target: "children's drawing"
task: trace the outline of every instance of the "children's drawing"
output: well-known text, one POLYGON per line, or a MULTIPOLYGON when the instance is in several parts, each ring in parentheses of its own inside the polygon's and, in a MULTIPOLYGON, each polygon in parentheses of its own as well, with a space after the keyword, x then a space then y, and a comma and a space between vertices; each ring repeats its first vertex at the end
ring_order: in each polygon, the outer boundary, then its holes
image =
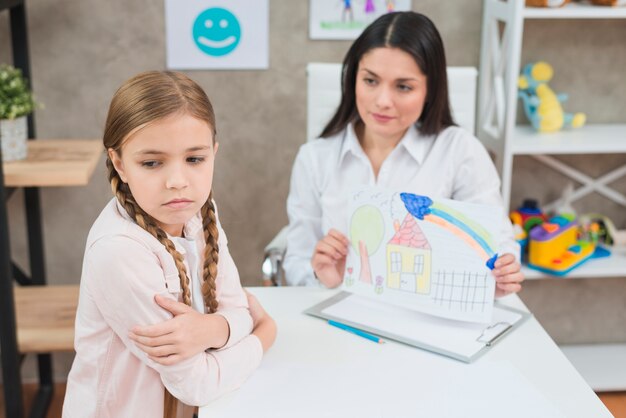
POLYGON ((429 197, 405 193, 401 193, 400 196, 410 214, 417 219, 423 220, 434 223, 448 230, 465 242, 477 252, 486 263, 489 268, 492 269, 497 256, 493 250, 493 243, 490 238, 489 233, 479 224, 471 220, 461 213, 440 203, 434 203, 429 197))
POLYGON ((410 193, 402 193, 372 188, 358 190, 352 196, 350 208, 349 238, 351 242, 344 281, 346 290, 423 312, 454 319, 476 322, 488 322, 491 317, 495 287, 495 282, 491 270, 497 258, 500 224, 503 219, 502 208, 433 198, 410 193), (353 279, 355 270, 359 272, 358 280, 353 279))
POLYGON ((310 39, 340 39, 351 40, 356 39, 367 25, 383 14, 395 11, 407 11, 411 9, 411 0, 310 0, 310 39))
POLYGON ((375 207, 370 205, 366 205, 355 210, 351 218, 350 235, 350 240, 354 249, 360 257, 360 264, 361 268, 359 276, 359 280, 365 283, 372 284, 372 278, 369 260, 369 254, 376 252, 380 245, 384 234, 384 227, 382 213, 375 207))

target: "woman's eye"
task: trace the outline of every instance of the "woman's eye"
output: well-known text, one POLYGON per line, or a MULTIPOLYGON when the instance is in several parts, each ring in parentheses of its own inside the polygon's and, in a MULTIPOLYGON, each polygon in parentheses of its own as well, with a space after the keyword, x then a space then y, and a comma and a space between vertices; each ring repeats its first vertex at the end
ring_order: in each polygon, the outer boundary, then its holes
POLYGON ((412 89, 413 88, 407 85, 402 84, 398 86, 398 89, 401 91, 411 91, 412 89))
POLYGON ((364 78, 363 80, 366 85, 375 85, 377 81, 372 78, 364 78))
POLYGON ((160 162, 152 160, 148 160, 150 161, 142 161, 141 164, 144 167, 149 168, 153 168, 157 167, 160 163, 160 162))
POLYGON ((187 162, 191 163, 196 164, 203 162, 205 159, 205 157, 188 157, 187 160, 187 162))

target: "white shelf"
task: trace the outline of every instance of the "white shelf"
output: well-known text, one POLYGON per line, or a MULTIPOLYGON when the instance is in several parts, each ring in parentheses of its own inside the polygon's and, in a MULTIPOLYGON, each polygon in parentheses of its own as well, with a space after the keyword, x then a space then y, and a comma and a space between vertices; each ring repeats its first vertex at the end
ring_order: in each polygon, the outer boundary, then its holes
POLYGON ((611 254, 609 257, 592 259, 587 261, 564 276, 555 276, 532 269, 525 266, 522 269, 526 279, 557 279, 580 278, 622 277, 626 277, 626 249, 620 248, 619 250, 615 249, 611 249, 611 254))
POLYGON ((581 128, 551 133, 537 133, 530 125, 516 126, 512 134, 510 152, 515 155, 560 154, 592 154, 615 153, 626 153, 626 124, 591 124, 581 128))
POLYGON ((626 364, 626 344, 596 344, 564 345, 560 346, 561 350, 593 390, 598 392, 611 391, 621 391, 626 390, 626 367, 622 366, 626 364))
POLYGON ((614 19, 626 18, 626 7, 617 7, 595 6, 588 3, 576 4, 578 3, 570 3, 565 6, 558 8, 550 8, 524 7, 524 18, 529 19, 614 19))

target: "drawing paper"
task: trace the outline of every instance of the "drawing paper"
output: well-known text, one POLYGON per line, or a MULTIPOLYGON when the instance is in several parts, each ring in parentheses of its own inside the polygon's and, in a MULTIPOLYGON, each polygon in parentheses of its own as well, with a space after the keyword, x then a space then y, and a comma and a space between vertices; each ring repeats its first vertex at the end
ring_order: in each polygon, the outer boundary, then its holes
POLYGON ((496 282, 488 265, 497 259, 502 218, 502 207, 475 204, 374 188, 364 188, 353 192, 348 209, 347 235, 351 243, 347 258, 343 286, 344 290, 395 305, 434 315, 463 321, 487 323, 491 320, 496 282))

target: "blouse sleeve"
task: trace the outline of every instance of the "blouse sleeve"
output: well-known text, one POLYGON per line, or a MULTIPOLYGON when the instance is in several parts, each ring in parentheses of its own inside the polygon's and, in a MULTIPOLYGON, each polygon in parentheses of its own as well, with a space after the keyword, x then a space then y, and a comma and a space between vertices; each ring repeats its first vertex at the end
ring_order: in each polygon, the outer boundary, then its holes
POLYGON ((320 194, 315 184, 315 174, 310 154, 307 150, 307 145, 303 145, 296 156, 291 176, 290 189, 287 201, 287 209, 289 220, 287 236, 287 249, 283 267, 286 275, 286 280, 289 285, 298 285, 319 286, 319 282, 315 279, 310 261, 316 244, 322 237, 322 212, 320 202, 320 194))
MULTIPOLYGON (((478 139, 463 131, 465 135, 462 139, 464 146, 460 147, 460 151, 457 156, 456 163, 457 167, 454 182, 452 199, 475 203, 495 205, 503 208, 503 202, 500 190, 500 179, 495 167, 487 151, 478 139)), ((500 253, 512 253, 520 262, 520 247, 514 238, 512 225, 507 214, 502 210, 500 253)))
POLYGON ((257 337, 249 335, 227 349, 200 353, 177 364, 165 366, 154 362, 128 338, 129 331, 136 325, 149 325, 158 323, 171 318, 171 314, 159 307, 154 300, 154 294, 160 294, 175 301, 177 294, 169 292, 165 285, 164 274, 157 256, 149 249, 139 242, 125 236, 117 236, 101 239, 93 244, 86 254, 84 279, 88 279, 80 285, 86 286, 105 320, 129 351, 145 364, 158 372, 165 387, 177 398, 189 405, 202 405, 219 396, 241 385, 259 365, 262 357, 262 347, 257 337))

